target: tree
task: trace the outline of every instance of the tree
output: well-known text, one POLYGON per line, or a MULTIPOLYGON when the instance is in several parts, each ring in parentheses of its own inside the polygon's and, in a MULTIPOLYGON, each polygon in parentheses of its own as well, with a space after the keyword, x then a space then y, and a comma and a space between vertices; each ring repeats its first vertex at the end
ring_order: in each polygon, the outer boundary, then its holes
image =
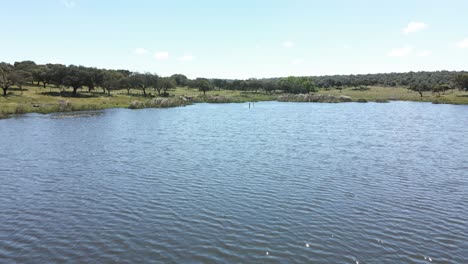
POLYGON ((1 64, 0 62, 0 84, 3 91, 3 96, 6 96, 7 94, 8 89, 14 84, 14 78, 12 79, 13 66, 10 64, 2 62, 1 64))
POLYGON ((211 82, 214 88, 218 88, 220 91, 222 88, 226 88, 227 82, 226 80, 222 79, 214 79, 212 80, 211 81, 211 82))
POLYGON ((426 83, 422 82, 420 83, 414 83, 410 85, 409 89, 413 91, 418 92, 420 95, 422 99, 423 96, 423 92, 425 91, 429 91, 430 89, 429 85, 426 83))
POLYGON ((280 79, 279 84, 280 89, 284 91, 282 92, 289 93, 309 93, 309 89, 313 89, 313 83, 306 77, 295 77, 291 76, 289 77, 280 79))
POLYGON ((278 83, 279 89, 280 89, 285 93, 290 93, 292 91, 293 87, 293 85, 291 77, 287 77, 289 78, 281 78, 279 82, 278 83))
POLYGON ((465 74, 460 74, 455 77, 455 84, 458 88, 460 90, 468 91, 468 73, 463 73, 465 74))
POLYGON ((64 79, 67 74, 68 74, 68 70, 66 66, 61 64, 46 64, 48 71, 47 69, 46 75, 48 75, 49 81, 49 83, 54 84, 58 87, 65 84, 64 83, 64 79))
POLYGON ((127 95, 130 95, 130 91, 132 87, 131 88, 129 77, 124 75, 122 75, 122 76, 119 80, 118 87, 122 88, 120 89, 125 88, 127 91, 127 95))
POLYGON ((102 76, 103 79, 102 84, 102 88, 106 91, 109 96, 111 95, 111 91, 121 89, 126 87, 129 95, 130 84, 129 81, 129 78, 122 73, 118 71, 110 70, 106 70, 108 71, 103 71, 102 76))
POLYGON ((181 74, 175 74, 170 77, 171 78, 176 81, 175 82, 177 86, 186 86, 188 81, 188 79, 185 75, 181 74))
POLYGON ((256 93, 259 89, 263 88, 263 83, 259 80, 255 78, 250 78, 252 79, 248 79, 247 82, 248 89, 254 91, 256 93))
POLYGON ((38 87, 41 81, 43 83, 43 87, 46 88, 46 85, 51 82, 52 74, 51 76, 52 71, 45 65, 39 65, 31 71, 32 77, 32 82, 37 82, 38 87))
POLYGON ((163 95, 167 96, 168 95, 167 90, 170 89, 176 88, 176 81, 173 79, 169 77, 163 77, 165 78, 160 78, 158 81, 156 89, 157 89, 158 93, 158 95, 161 95, 160 91, 162 90, 163 91, 163 95))
POLYGON ((265 81, 263 84, 263 88, 266 94, 267 93, 271 93, 275 92, 275 91, 278 87, 278 82, 273 80, 268 80, 270 81, 265 81))
POLYGON ((87 74, 83 67, 73 66, 75 65, 71 65, 66 68, 66 74, 62 81, 64 85, 72 88, 73 90, 72 95, 75 96, 77 95, 77 90, 82 87, 85 83, 87 74))
POLYGON ((318 91, 318 89, 315 85, 311 80, 308 79, 304 81, 303 84, 304 87, 307 92, 308 93, 312 92, 313 93, 318 91))
POLYGON ((445 84, 439 84, 432 87, 432 94, 437 94, 438 97, 440 97, 440 96, 441 91, 444 95, 445 93, 445 91, 451 89, 451 87, 449 85, 445 84))
POLYGON ((31 82, 32 78, 32 74, 30 72, 23 70, 13 70, 10 74, 9 78, 11 79, 14 84, 18 86, 18 88, 22 89, 22 86, 27 83, 31 82))
POLYGON ((211 90, 211 86, 209 80, 205 78, 197 78, 195 81, 195 86, 200 90, 198 91, 202 91, 205 96, 206 94, 206 92, 210 90, 211 90))
MULTIPOLYGON (((129 79, 130 83, 131 86, 135 88, 140 89, 143 91, 144 96, 146 96, 146 89, 151 88, 157 88, 158 80, 159 79, 158 75, 149 73, 136 73, 132 75, 131 75, 129 79)), ((160 90, 158 90, 158 94, 160 94, 160 90)))
POLYGON ((340 91, 341 94, 343 87, 343 83, 340 81, 336 81, 335 84, 336 89, 340 91))
POLYGON ((28 81, 30 81, 32 85, 33 83, 33 79, 29 77, 36 68, 38 68, 38 65, 33 61, 28 60, 28 61, 15 62, 14 65, 15 70, 19 70, 24 71, 23 74, 24 76, 24 72, 27 72, 28 81))
POLYGON ((82 69, 84 73, 84 85, 88 87, 88 91, 90 94, 93 89, 94 91, 96 86, 102 86, 103 80, 103 71, 99 69, 95 68, 86 68, 84 67, 80 69, 82 69))

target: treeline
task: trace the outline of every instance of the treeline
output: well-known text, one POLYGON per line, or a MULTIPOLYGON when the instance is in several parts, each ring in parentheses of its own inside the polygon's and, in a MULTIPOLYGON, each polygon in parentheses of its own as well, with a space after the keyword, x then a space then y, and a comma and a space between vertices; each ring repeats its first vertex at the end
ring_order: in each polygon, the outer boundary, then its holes
POLYGON ((237 80, 199 78, 195 79, 190 79, 181 74, 175 74, 169 77, 162 77, 152 73, 142 73, 125 70, 112 70, 81 66, 56 64, 47 64, 41 65, 31 61, 23 61, 12 64, 0 62, 0 85, 5 96, 9 88, 15 86, 20 88, 27 83, 44 87, 53 86, 62 89, 71 89, 72 95, 77 95, 78 90, 84 88, 91 92, 97 89, 101 89, 103 93, 110 95, 114 90, 125 90, 129 95, 132 89, 141 91, 147 97, 149 90, 156 91, 159 96, 167 96, 169 90, 179 86, 185 86, 198 89, 204 93, 214 89, 221 89, 273 93, 279 91, 286 93, 307 93, 316 92, 320 89, 341 89, 349 88, 363 90, 368 86, 401 87, 406 87, 421 94, 425 91, 431 91, 439 94, 451 89, 467 90, 468 86, 468 73, 451 71, 419 72, 354 75, 340 75, 305 77, 295 77, 237 80))

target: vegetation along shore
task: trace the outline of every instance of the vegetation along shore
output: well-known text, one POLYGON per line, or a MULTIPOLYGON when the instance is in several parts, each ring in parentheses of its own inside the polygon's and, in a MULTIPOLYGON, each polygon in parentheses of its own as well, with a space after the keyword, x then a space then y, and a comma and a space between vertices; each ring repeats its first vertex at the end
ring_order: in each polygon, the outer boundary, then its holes
POLYGON ((169 77, 161 77, 156 74, 132 72, 127 70, 111 70, 72 65, 52 64, 39 65, 32 61, 23 61, 12 64, 0 62, 0 84, 3 93, 0 99, 0 118, 32 112, 43 113, 104 109, 109 108, 126 108, 171 107, 203 102, 218 103, 269 101, 274 100, 292 102, 324 102, 328 103, 347 102, 387 102, 391 100, 399 100, 454 104, 468 104, 468 72, 443 71, 353 75, 313 76, 239 80, 215 79, 202 78, 190 79, 181 74, 175 74, 169 77))

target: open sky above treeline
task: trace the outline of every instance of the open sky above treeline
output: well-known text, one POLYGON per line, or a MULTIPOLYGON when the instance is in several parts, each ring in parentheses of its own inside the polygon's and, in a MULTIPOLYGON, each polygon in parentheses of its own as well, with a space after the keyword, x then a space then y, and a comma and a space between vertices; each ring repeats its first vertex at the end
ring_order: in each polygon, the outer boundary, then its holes
POLYGON ((248 0, 226 1, 207 0, 195 1, 149 1, 45 0, 18 0, 13 1, 2 1, 0 9, 3 23, 0 45, 0 60, 10 62, 32 59, 38 63, 59 63, 156 73, 165 76, 180 72, 191 78, 201 77, 216 78, 262 78, 294 75, 299 76, 338 74, 359 74, 385 72, 452 70, 468 70, 468 0, 414 0, 376 1, 366 0, 296 1, 248 0))

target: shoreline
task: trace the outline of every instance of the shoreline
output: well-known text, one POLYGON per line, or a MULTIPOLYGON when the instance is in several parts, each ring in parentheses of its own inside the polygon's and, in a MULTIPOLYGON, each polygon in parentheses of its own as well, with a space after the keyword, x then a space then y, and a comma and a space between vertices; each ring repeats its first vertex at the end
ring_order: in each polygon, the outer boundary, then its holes
POLYGON ((131 102, 129 106, 99 105, 88 104, 84 107, 74 107, 68 102, 63 103, 59 102, 57 108, 53 110, 44 105, 45 109, 40 106, 35 107, 31 104, 32 108, 22 108, 25 109, 31 109, 34 111, 20 111, 13 113, 4 113, 0 112, 0 120, 18 117, 28 114, 43 114, 78 113, 82 113, 98 111, 109 109, 130 109, 134 110, 152 108, 165 108, 182 107, 197 104, 201 104, 205 103, 212 104, 237 104, 257 102, 273 102, 296 103, 327 103, 331 104, 338 103, 379 103, 402 102, 408 102, 455 105, 468 105, 468 102, 458 103, 433 100, 385 100, 379 99, 375 100, 359 99, 354 99, 347 96, 340 97, 328 95, 321 95, 308 100, 304 100, 304 95, 283 94, 272 98, 265 98, 265 100, 241 100, 234 98, 215 96, 203 96, 206 98, 196 98, 190 101, 179 98, 175 98, 157 97, 152 99, 138 100, 131 102))
POLYGON ((166 97, 152 95, 145 97, 141 94, 136 93, 130 94, 116 92, 110 96, 98 92, 89 93, 82 91, 76 96, 71 96, 67 93, 54 93, 48 92, 36 86, 27 86, 20 90, 16 90, 4 98, 0 96, 0 118, 8 118, 14 115, 30 113, 39 113, 43 114, 80 111, 99 110, 114 108, 128 108, 133 109, 175 107, 199 103, 242 103, 268 101, 293 102, 336 103, 350 102, 365 103, 369 102, 384 103, 396 101, 428 102, 436 104, 468 105, 468 92, 455 91, 437 96, 427 93, 421 98, 418 93, 411 92, 403 87, 394 88, 382 87, 371 87, 365 91, 356 91, 348 89, 341 91, 330 89, 308 94, 299 94, 252 92, 244 92, 236 90, 214 90, 204 95, 197 90, 184 87, 179 87, 169 91, 170 95, 166 97))

